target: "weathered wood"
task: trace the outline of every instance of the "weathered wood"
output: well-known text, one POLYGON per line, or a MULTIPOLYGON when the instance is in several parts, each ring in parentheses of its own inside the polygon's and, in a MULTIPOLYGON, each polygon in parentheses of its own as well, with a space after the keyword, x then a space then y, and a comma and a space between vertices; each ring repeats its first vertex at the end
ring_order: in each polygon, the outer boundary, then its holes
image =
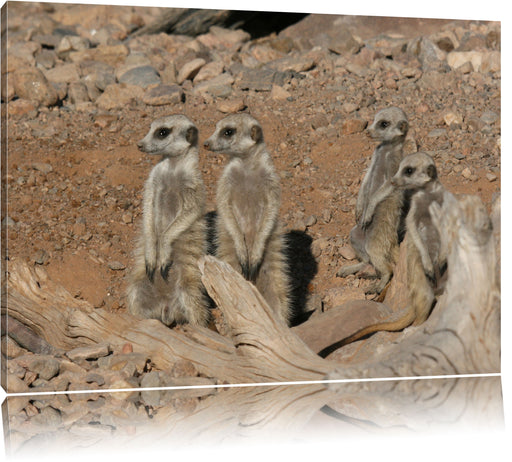
POLYGON ((392 309, 387 305, 370 300, 353 300, 340 305, 312 318, 305 322, 290 329, 298 336, 314 351, 323 356, 340 347, 343 341, 368 326, 388 321, 396 315, 392 309))
MULTIPOLYGON (((495 238, 491 221, 481 200, 475 196, 463 196, 455 207, 443 214, 434 208, 433 213, 437 213, 438 227, 443 240, 450 250, 448 256, 448 274, 445 291, 439 298, 428 320, 420 326, 410 327, 394 338, 393 344, 379 345, 379 352, 368 359, 368 355, 361 351, 350 358, 350 362, 329 376, 333 379, 373 377, 420 376, 483 373, 498 373, 500 369, 500 295, 496 274, 496 255, 495 238)), ((374 352, 376 339, 370 338, 364 347, 374 352)))
MULTIPOLYGON (((72 449, 108 445, 109 450, 118 445, 127 448, 150 444, 153 449, 158 444, 162 450, 193 444, 203 445, 234 443, 283 442, 297 440, 313 441, 317 439, 323 443, 356 434, 367 437, 369 433, 377 436, 381 430, 403 431, 407 437, 411 431, 459 431, 467 429, 490 431, 503 429, 503 407, 500 377, 472 377, 362 383, 339 383, 327 390, 322 384, 254 386, 225 389, 210 393, 184 411, 177 411, 172 402, 160 406, 150 415, 137 414, 135 419, 132 412, 134 397, 127 401, 120 400, 117 393, 101 392, 102 405, 91 413, 83 412, 84 401, 91 399, 90 395, 62 406, 62 396, 10 397, 4 403, 3 414, 9 424, 6 428, 6 447, 10 455, 22 455, 31 450, 30 439, 36 434, 38 444, 43 438, 54 455, 56 447, 65 454, 72 449), (42 424, 39 414, 25 420, 14 418, 31 400, 36 400, 43 415, 46 407, 60 408, 61 423, 58 428, 42 424), (107 421, 110 425, 97 425, 107 421)), ((160 393, 157 391, 143 392, 136 403, 139 409, 145 409, 145 393, 160 393)))
POLYGON ((226 264, 208 255, 200 261, 203 283, 225 318, 230 338, 225 338, 207 329, 188 326, 172 330, 155 320, 139 320, 127 314, 114 314, 101 309, 94 310, 88 303, 73 298, 67 291, 48 280, 42 271, 20 264, 10 265, 8 280, 8 314, 29 327, 54 346, 68 350, 74 347, 103 342, 114 344, 132 343, 135 351, 145 351, 160 369, 169 369, 177 359, 192 361, 203 375, 232 383, 319 380, 348 378, 433 375, 498 372, 500 367, 499 290, 496 274, 495 228, 494 233, 484 206, 477 197, 465 197, 448 213, 438 215, 438 225, 446 245, 451 249, 448 258, 448 278, 445 292, 440 298, 429 319, 421 326, 409 328, 397 336, 392 344, 375 346, 374 336, 365 342, 369 349, 373 347, 371 360, 353 355, 350 363, 319 358, 293 331, 277 319, 256 288, 226 264))

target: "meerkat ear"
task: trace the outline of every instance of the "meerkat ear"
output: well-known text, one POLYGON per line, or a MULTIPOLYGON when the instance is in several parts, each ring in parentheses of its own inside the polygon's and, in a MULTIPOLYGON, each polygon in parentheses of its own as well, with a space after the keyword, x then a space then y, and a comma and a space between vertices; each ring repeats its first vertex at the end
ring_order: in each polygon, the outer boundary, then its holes
POLYGON ((402 133, 406 134, 408 132, 409 126, 408 122, 406 121, 401 121, 399 125, 399 129, 402 133))
POLYGON ((258 125, 254 125, 251 129, 251 137, 253 141, 257 144, 263 141, 263 135, 261 127, 258 125))
POLYGON ((186 137, 187 142, 193 146, 197 144, 198 140, 198 131, 196 127, 192 126, 187 130, 186 137))
POLYGON ((436 165, 429 165, 427 168, 427 173, 428 175, 432 180, 437 179, 437 170, 435 166, 436 165))

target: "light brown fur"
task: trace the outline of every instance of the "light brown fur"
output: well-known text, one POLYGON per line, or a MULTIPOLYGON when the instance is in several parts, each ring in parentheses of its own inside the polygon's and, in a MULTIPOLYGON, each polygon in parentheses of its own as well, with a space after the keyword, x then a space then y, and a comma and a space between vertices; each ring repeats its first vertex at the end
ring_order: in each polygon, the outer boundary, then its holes
POLYGON ((188 323, 205 326, 209 316, 205 294, 197 262, 200 257, 206 254, 206 228, 204 216, 205 190, 198 166, 197 127, 184 115, 172 115, 155 120, 145 138, 138 143, 140 149, 148 154, 163 155, 162 160, 153 168, 145 185, 144 195, 142 232, 135 253, 135 264, 130 276, 127 295, 129 312, 140 317, 158 319, 167 325, 175 323, 188 323))
POLYGON ((406 219, 406 232, 407 284, 409 292, 409 305, 401 311, 397 313, 388 321, 367 327, 345 340, 344 345, 371 333, 382 330, 392 331, 401 330, 410 325, 419 325, 426 321, 436 300, 436 293, 442 288, 441 277, 447 263, 448 246, 439 234, 436 218, 432 216, 433 204, 437 207, 437 215, 443 215, 442 209, 453 208, 456 200, 441 184, 438 179, 434 161, 427 153, 420 152, 404 157, 396 174, 387 181, 369 204, 368 214, 371 215, 379 200, 398 189, 406 189, 412 192, 411 206, 406 219))
POLYGON ((247 279, 254 283, 269 305, 283 321, 288 323, 290 319, 290 295, 289 280, 284 252, 284 239, 278 220, 280 204, 280 182, 265 144, 261 127, 257 120, 247 114, 237 114, 229 116, 218 122, 215 132, 205 143, 205 147, 211 151, 224 153, 229 156, 229 160, 219 181, 216 195, 218 216, 217 243, 217 256, 222 260, 227 262, 247 279))
POLYGON ((359 191, 356 206, 356 224, 350 233, 350 240, 360 263, 343 267, 338 271, 338 275, 342 277, 361 271, 369 262, 374 266, 380 281, 368 288, 367 293, 375 292, 380 293, 385 287, 391 278, 398 256, 400 226, 404 205, 404 196, 402 191, 396 190, 390 191, 378 203, 370 215, 368 212, 368 204, 381 188, 396 172, 403 157, 403 147, 408 129, 408 122, 405 114, 400 108, 392 107, 380 111, 376 114, 375 119, 369 130, 372 137, 382 142, 375 150, 367 173, 364 178, 359 191))

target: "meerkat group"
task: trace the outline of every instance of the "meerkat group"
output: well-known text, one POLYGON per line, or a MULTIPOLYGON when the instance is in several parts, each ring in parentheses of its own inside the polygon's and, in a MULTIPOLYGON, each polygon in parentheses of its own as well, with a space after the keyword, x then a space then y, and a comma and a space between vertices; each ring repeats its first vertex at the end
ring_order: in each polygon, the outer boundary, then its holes
POLYGON ((398 258, 399 240, 405 205, 403 191, 396 190, 389 194, 374 207, 371 214, 368 213, 368 205, 385 182, 389 180, 396 172, 403 157, 403 147, 409 127, 407 116, 400 108, 392 107, 381 110, 377 113, 373 123, 369 128, 369 132, 372 137, 380 142, 374 152, 367 172, 361 184, 357 199, 355 212, 356 222, 350 233, 350 242, 360 262, 340 269, 338 275, 343 277, 360 271, 369 263, 374 267, 380 281, 368 288, 367 293, 381 292, 390 280, 398 258))
MULTIPOLYGON (((207 299, 202 285, 198 264, 199 258, 207 253, 207 237, 206 218, 204 214, 205 190, 198 166, 198 130, 188 118, 182 115, 172 115, 154 121, 144 139, 139 142, 139 148, 149 154, 161 155, 162 159, 152 170, 145 185, 143 207, 143 223, 140 241, 135 253, 135 263, 128 286, 127 298, 129 312, 143 318, 156 318, 168 325, 175 323, 207 324, 209 316, 207 299)), ((235 114, 218 122, 215 132, 204 144, 209 151, 225 153, 229 161, 219 181, 217 192, 217 217, 212 222, 216 227, 215 255, 229 264, 255 285, 279 318, 288 324, 290 317, 289 286, 284 250, 284 240, 278 218, 280 206, 280 182, 263 139, 263 131, 258 121, 248 114, 235 114)))
MULTIPOLYGON (((279 177, 265 143, 261 124, 248 113, 231 114, 218 122, 213 133, 203 144, 208 151, 225 154, 228 160, 217 186, 215 220, 205 214, 205 189, 198 165, 198 129, 190 119, 183 115, 173 115, 157 119, 152 123, 148 133, 138 144, 139 150, 163 157, 151 171, 144 188, 142 229, 128 286, 127 297, 129 312, 143 318, 155 318, 170 326, 179 322, 206 326, 209 319, 208 300, 201 280, 198 264, 200 257, 211 251, 255 285, 279 319, 288 324, 291 317, 289 272, 285 256, 285 242, 279 219, 281 189, 279 177), (207 235, 215 237, 213 243, 207 244, 207 235)), ((387 325, 377 325, 356 334, 357 338, 377 330, 396 330, 425 321, 434 303, 436 287, 446 266, 447 255, 429 211, 429 204, 436 203, 440 208, 454 199, 439 181, 434 161, 428 154, 420 152, 404 156, 403 149, 409 126, 408 118, 400 108, 390 107, 379 111, 369 129, 370 135, 380 142, 372 156, 369 168, 361 184, 355 208, 356 223, 348 236, 360 262, 340 269, 338 275, 343 277, 360 271, 369 264, 375 268, 379 281, 368 289, 368 293, 381 293, 390 281, 397 261, 400 242, 407 233, 407 263, 410 304, 407 314, 387 325)))

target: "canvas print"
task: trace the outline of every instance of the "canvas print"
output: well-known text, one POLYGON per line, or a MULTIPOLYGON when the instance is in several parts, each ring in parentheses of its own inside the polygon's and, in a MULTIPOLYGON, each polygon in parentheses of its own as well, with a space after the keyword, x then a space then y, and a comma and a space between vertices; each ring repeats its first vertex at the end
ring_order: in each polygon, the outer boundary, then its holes
MULTIPOLYGON (((73 425, 112 433, 129 421, 190 422, 182 428, 215 427, 214 410, 235 402, 233 416, 248 403, 260 402, 260 410, 293 402, 304 426, 314 412, 357 426, 371 414, 379 426, 396 425, 378 412, 393 406, 430 416, 427 396, 458 396, 451 402, 472 401, 472 422, 485 415, 495 422, 502 421, 500 367, 501 23, 492 21, 412 18, 106 5, 7 2, 2 8, 2 386, 11 397, 4 404, 11 450, 32 447, 37 420, 52 422, 52 429, 68 431, 73 425), (347 389, 335 384, 343 380, 394 379, 489 374, 486 382, 426 381, 419 387, 402 386, 400 395, 385 387, 347 389), (242 391, 229 388, 240 384, 256 386, 242 391)), ((238 432, 242 423, 237 421, 222 437, 238 432)))

